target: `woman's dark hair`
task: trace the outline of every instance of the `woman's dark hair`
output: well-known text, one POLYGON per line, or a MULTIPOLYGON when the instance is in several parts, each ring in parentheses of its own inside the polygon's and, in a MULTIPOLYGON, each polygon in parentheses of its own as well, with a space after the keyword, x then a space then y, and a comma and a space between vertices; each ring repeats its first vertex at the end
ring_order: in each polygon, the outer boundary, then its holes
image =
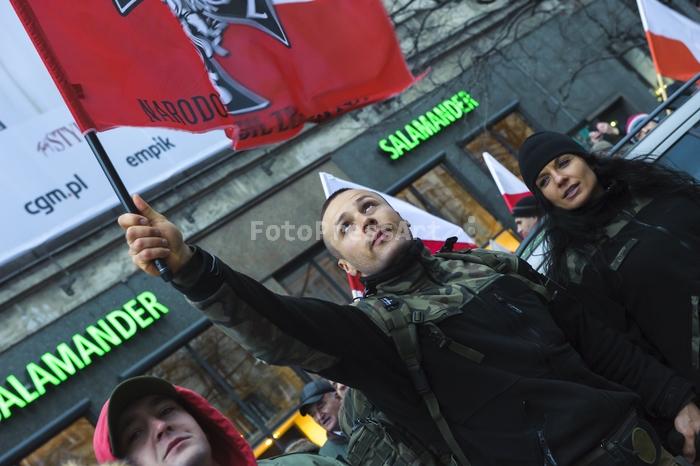
POLYGON ((659 163, 654 163, 649 156, 642 156, 631 159, 613 158, 588 154, 582 157, 597 176, 598 182, 604 189, 604 195, 580 208, 572 211, 558 208, 546 199, 538 188, 534 194, 547 214, 542 222, 546 232, 547 250, 545 254, 545 265, 547 273, 551 278, 562 284, 568 282, 568 274, 566 256, 568 249, 581 250, 583 246, 596 244, 605 235, 604 228, 619 212, 622 207, 633 197, 642 197, 653 198, 663 195, 679 194, 686 195, 700 204, 700 183, 687 173, 669 168, 659 163))

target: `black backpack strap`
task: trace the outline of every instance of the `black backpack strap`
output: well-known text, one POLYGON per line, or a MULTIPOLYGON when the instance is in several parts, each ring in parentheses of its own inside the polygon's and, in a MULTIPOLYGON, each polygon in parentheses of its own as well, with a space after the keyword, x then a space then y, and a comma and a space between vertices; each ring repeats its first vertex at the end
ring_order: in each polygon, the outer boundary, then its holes
POLYGON ((617 253, 613 260, 609 264, 610 269, 614 271, 618 271, 623 262, 633 248, 639 241, 637 238, 629 238, 625 243, 620 249, 617 253))
POLYGON ((423 325, 429 330, 431 336, 437 340, 438 346, 440 348, 446 348, 466 359, 478 364, 482 362, 484 358, 484 354, 475 349, 454 341, 445 335, 443 331, 435 324, 431 322, 428 322, 423 325))
POLYGON ((394 298, 384 297, 379 299, 384 308, 384 312, 379 313, 385 324, 401 358, 406 366, 414 386, 417 391, 421 396, 432 418, 445 442, 460 465, 469 466, 471 465, 455 438, 441 411, 437 398, 431 389, 426 375, 421 365, 421 357, 420 348, 417 336, 417 324, 423 323, 423 316, 420 311, 412 312, 405 303, 394 298))

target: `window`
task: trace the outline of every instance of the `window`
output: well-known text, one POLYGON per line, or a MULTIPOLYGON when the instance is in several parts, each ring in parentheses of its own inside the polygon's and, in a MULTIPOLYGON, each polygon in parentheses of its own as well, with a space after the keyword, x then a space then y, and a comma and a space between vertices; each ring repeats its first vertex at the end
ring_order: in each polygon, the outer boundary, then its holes
POLYGON ((276 426, 284 421, 296 411, 301 390, 304 384, 302 378, 291 368, 268 365, 257 360, 215 326, 207 330, 174 353, 152 370, 149 374, 161 377, 174 383, 191 389, 199 393, 231 420, 248 442, 254 445, 271 435, 276 426))
POLYGON ((517 151, 522 144, 534 131, 521 114, 516 112, 512 112, 503 118, 487 126, 486 130, 467 142, 465 148, 470 156, 478 162, 486 171, 486 166, 482 156, 483 152, 488 152, 513 173, 520 177, 520 172, 517 160, 517 151))
POLYGON ((462 227, 467 234, 472 237, 479 246, 487 245, 491 239, 503 230, 503 226, 464 189, 462 185, 453 177, 443 165, 439 165, 423 175, 410 185, 399 192, 396 196, 426 211, 462 227))
POLYGON ((95 461, 92 445, 92 440, 94 432, 94 428, 90 422, 84 418, 80 418, 27 457, 20 461, 19 466, 51 466, 60 465, 72 459, 79 464, 93 464, 95 461))

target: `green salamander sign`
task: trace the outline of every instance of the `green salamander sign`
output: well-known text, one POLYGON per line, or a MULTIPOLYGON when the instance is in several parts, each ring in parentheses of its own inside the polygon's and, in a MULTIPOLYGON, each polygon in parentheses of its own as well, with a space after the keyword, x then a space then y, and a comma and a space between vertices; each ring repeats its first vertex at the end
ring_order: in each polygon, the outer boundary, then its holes
POLYGON ((397 160, 408 151, 412 150, 458 120, 478 107, 479 103, 475 100, 465 91, 459 91, 454 95, 440 103, 430 110, 414 119, 403 127, 378 142, 379 149, 383 154, 388 154, 391 160, 397 160))
POLYGON ((45 394, 47 386, 57 386, 87 367, 97 358, 105 356, 113 348, 132 338, 139 330, 147 328, 170 310, 160 302, 152 292, 145 291, 125 303, 120 308, 110 312, 93 324, 87 326, 83 332, 74 334, 69 341, 58 344, 54 351, 45 353, 36 361, 26 364, 27 379, 29 383, 25 384, 14 374, 7 376, 4 385, 0 385, 0 421, 11 418, 13 410, 24 408, 45 394))

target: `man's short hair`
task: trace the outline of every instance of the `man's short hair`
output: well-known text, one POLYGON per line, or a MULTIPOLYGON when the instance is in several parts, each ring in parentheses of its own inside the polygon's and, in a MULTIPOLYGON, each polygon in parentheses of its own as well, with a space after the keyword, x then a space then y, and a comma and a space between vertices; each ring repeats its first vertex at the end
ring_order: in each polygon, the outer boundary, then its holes
MULTIPOLYGON (((359 188, 342 188, 335 191, 326 199, 322 205, 320 215, 321 221, 322 221, 326 211, 331 202, 340 194, 347 191, 352 190, 357 190, 361 191, 366 190, 359 188)), ((329 253, 337 259, 340 259, 341 257, 340 253, 330 244, 322 234, 322 238, 325 246, 329 253)), ((369 192, 377 196, 389 204, 387 200, 379 193, 372 190, 366 189, 367 192, 369 192)))
POLYGON ((326 199, 322 205, 320 214, 321 220, 322 220, 328 207, 334 198, 338 196, 338 195, 342 193, 350 190, 354 188, 342 188, 336 191, 335 191, 326 199))
MULTIPOLYGON (((322 222, 326 211, 331 202, 340 194, 350 190, 354 188, 342 188, 336 191, 335 191, 326 199, 322 205, 321 210, 320 217, 322 222)), ((326 239, 322 233, 322 239, 326 248, 333 257, 340 260, 340 254, 326 239)))

